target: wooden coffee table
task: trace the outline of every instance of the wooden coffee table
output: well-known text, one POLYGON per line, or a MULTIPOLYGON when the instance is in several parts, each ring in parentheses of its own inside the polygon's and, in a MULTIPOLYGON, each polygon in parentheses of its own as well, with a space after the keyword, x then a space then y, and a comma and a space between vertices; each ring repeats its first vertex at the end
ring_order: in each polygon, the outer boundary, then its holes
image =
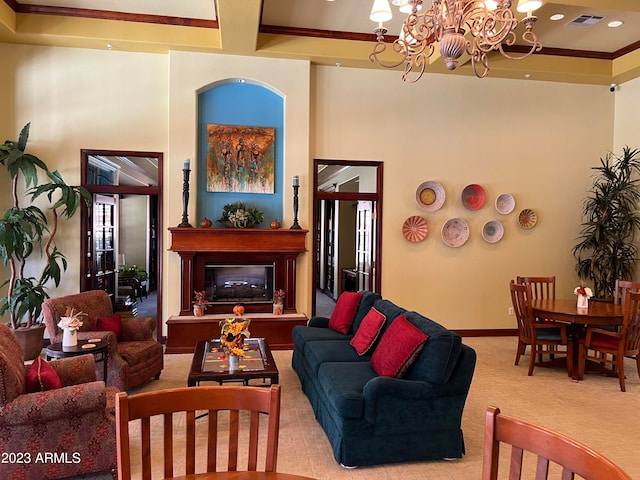
POLYGON ((59 359, 87 354, 93 354, 96 362, 103 362, 103 379, 106 385, 107 379, 107 368, 108 346, 108 342, 103 340, 96 339, 97 341, 90 342, 87 340, 78 340, 76 346, 70 347, 63 347, 61 342, 53 343, 48 346, 45 351, 47 361, 53 358, 59 359), (95 346, 89 348, 90 344, 95 346))
POLYGON ((229 362, 224 353, 219 339, 201 341, 197 343, 188 377, 188 386, 197 386, 203 381, 214 381, 220 384, 227 382, 237 382, 242 381, 246 386, 251 379, 269 379, 272 384, 277 384, 279 380, 279 373, 267 341, 263 338, 250 338, 244 341, 248 346, 245 356, 240 358, 239 367, 233 371, 229 371, 229 362))

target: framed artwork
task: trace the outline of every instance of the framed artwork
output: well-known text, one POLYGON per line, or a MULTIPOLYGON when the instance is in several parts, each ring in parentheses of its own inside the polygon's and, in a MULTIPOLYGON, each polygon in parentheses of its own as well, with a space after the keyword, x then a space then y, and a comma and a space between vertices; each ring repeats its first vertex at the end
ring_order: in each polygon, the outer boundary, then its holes
POLYGON ((275 129, 270 127, 257 127, 207 124, 207 192, 274 193, 274 168, 275 164, 274 147, 275 129))

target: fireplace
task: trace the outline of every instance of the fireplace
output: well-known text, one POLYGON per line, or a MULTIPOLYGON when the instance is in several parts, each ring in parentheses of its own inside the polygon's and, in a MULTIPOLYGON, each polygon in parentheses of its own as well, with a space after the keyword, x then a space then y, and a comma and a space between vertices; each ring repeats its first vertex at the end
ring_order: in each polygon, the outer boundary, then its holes
POLYGON ((274 263, 263 265, 240 265, 218 264, 205 264, 205 270, 204 275, 206 299, 213 305, 227 305, 263 303, 273 301, 274 281, 274 263))
POLYGON ((192 353, 198 341, 220 337, 219 322, 232 314, 232 303, 244 303, 246 316, 251 319, 251 337, 265 337, 272 349, 292 349, 291 331, 294 326, 307 324, 307 316, 296 311, 296 257, 306 251, 305 244, 307 230, 289 229, 269 230, 265 229, 171 228, 171 250, 180 255, 181 263, 181 305, 179 315, 171 316, 167 321, 167 340, 164 353, 192 353), (192 316, 192 303, 194 292, 203 290, 212 303, 201 317, 192 316), (274 315, 272 303, 273 291, 280 289, 286 291, 283 315, 274 315))
POLYGON ((205 291, 208 299, 213 303, 206 310, 206 314, 230 313, 232 304, 243 303, 247 313, 272 313, 273 290, 281 289, 285 291, 284 313, 296 313, 296 257, 306 251, 305 244, 307 230, 273 229, 197 228, 170 228, 172 242, 170 249, 181 256, 181 316, 191 316, 194 291, 205 291))

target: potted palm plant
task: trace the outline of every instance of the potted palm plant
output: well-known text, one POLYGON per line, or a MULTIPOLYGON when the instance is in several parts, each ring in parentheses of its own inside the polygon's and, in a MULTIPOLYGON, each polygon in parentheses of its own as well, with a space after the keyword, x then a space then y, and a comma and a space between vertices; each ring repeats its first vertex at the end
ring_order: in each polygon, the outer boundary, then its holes
POLYGON ((47 292, 51 285, 59 286, 62 272, 67 270, 67 261, 63 253, 58 250, 54 241, 58 228, 58 217, 72 218, 83 200, 90 206, 91 194, 83 187, 67 185, 57 171, 50 171, 45 163, 37 157, 25 152, 29 135, 30 124, 26 124, 21 131, 18 141, 7 140, 0 147, 0 164, 6 167, 11 183, 13 206, 5 209, 0 220, 0 257, 11 273, 1 287, 6 287, 6 296, 0 299, 0 316, 9 313, 9 323, 21 343, 26 360, 35 358, 41 351, 44 332, 41 314, 41 305, 49 296, 47 292), (50 206, 44 210, 32 203, 39 197, 45 195, 50 206), (39 173, 44 173, 48 181, 40 182, 39 173), (29 206, 21 206, 20 200, 28 199, 29 206), (49 212, 50 222, 45 211, 49 212))
POLYGON ((613 298, 616 279, 631 279, 636 264, 638 249, 634 240, 640 226, 640 213, 638 209, 640 202, 640 192, 638 188, 640 169, 640 151, 625 146, 621 156, 609 153, 604 159, 600 158, 600 165, 592 168, 595 172, 593 184, 583 204, 583 221, 577 243, 573 249, 573 253, 576 260, 576 270, 580 279, 592 282, 595 299, 611 301, 613 298))

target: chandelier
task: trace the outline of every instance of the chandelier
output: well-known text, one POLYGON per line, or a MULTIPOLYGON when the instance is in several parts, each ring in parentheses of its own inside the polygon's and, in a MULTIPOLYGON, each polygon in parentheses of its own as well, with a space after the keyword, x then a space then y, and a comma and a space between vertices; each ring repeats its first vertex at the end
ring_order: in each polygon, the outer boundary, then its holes
POLYGON ((423 13, 419 13, 422 8, 423 0, 391 0, 392 5, 400 7, 400 12, 408 14, 397 39, 391 44, 393 51, 401 55, 400 61, 390 64, 383 62, 380 57, 387 49, 388 44, 383 40, 387 30, 382 24, 392 18, 391 8, 388 0, 375 0, 370 15, 371 20, 378 23, 378 27, 374 29, 377 39, 370 60, 386 68, 395 68, 404 64, 403 81, 416 82, 422 77, 429 58, 434 54, 436 42, 447 69, 454 70, 458 65, 458 61, 465 52, 469 55, 475 75, 480 78, 486 77, 489 71, 488 54, 493 51, 499 51, 504 57, 514 60, 522 59, 543 48, 532 29, 537 18, 531 13, 542 5, 542 0, 518 0, 517 11, 527 15, 519 22, 511 8, 512 0, 434 0, 430 7, 423 13), (504 47, 514 45, 517 38, 514 31, 520 22, 525 26, 521 38, 527 45, 528 51, 520 56, 512 56, 505 52, 504 47))

